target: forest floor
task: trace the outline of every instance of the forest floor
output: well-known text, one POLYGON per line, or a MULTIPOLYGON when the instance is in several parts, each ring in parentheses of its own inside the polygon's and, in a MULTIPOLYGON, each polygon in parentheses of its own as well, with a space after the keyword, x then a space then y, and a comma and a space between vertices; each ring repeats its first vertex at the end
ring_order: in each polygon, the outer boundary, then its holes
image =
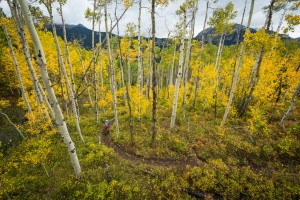
POLYGON ((190 155, 185 158, 187 159, 169 159, 163 158, 149 157, 145 157, 138 155, 135 153, 126 149, 120 145, 115 143, 109 134, 104 134, 105 129, 104 131, 103 129, 102 135, 100 130, 99 133, 102 137, 101 138, 103 143, 108 147, 113 149, 117 155, 124 159, 125 160, 131 161, 137 163, 142 163, 148 165, 162 167, 174 168, 179 169, 185 169, 187 166, 192 167, 199 166, 203 165, 203 161, 200 160, 192 148, 190 150, 190 155))

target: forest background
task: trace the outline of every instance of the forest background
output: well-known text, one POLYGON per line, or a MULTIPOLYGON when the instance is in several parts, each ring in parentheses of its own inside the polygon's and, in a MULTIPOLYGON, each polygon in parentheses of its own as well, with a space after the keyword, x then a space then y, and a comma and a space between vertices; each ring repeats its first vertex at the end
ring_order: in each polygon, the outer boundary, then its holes
MULTIPOLYGON (((198 198, 295 199, 300 198, 300 167, 299 118, 300 63, 299 40, 284 40, 284 36, 278 34, 281 29, 287 35, 300 23, 299 9, 300 2, 291 0, 272 0, 265 8, 265 25, 254 34, 249 31, 255 0, 245 1, 242 20, 247 21, 243 42, 228 46, 223 44, 232 33, 232 21, 237 14, 231 1, 225 7, 216 9, 208 17, 208 11, 218 2, 212 1, 185 1, 177 11, 178 23, 171 36, 162 44, 155 41, 155 10, 157 6, 167 6, 174 2, 152 0, 148 5, 151 12, 151 25, 148 38, 141 35, 141 1, 92 1, 93 6, 85 11, 85 16, 92 24, 92 49, 83 49, 81 40, 67 41, 63 10, 66 1, 42 0, 38 2, 46 7, 49 17, 45 17, 37 7, 28 6, 26 0, 7 0, 12 17, 8 18, 1 11, 0 98, 1 129, 0 174, 0 197, 7 199, 31 199, 35 198, 58 199, 72 198, 87 199, 184 199, 198 198), (108 6, 124 6, 124 13, 135 3, 139 5, 138 22, 127 23, 124 37, 112 35, 112 30, 119 30, 119 20, 123 15, 106 11, 108 6), (203 30, 210 26, 219 38, 218 44, 206 43, 204 33, 198 40, 194 40, 195 17, 199 5, 206 7, 203 30), (58 38, 52 12, 58 12, 62 19, 63 37, 58 38), (281 15, 276 32, 270 32, 273 15, 281 15), (109 119, 111 124, 109 137, 102 134, 104 119, 109 119), (52 25, 52 33, 44 29, 47 23, 52 25), (106 34, 93 34, 97 28, 106 34), (53 4, 59 5, 57 10, 53 10, 53 4), (100 29, 104 22, 105 30, 100 29), (99 43, 94 43, 97 36, 99 43)), ((242 29, 238 25, 237 38, 242 29)))

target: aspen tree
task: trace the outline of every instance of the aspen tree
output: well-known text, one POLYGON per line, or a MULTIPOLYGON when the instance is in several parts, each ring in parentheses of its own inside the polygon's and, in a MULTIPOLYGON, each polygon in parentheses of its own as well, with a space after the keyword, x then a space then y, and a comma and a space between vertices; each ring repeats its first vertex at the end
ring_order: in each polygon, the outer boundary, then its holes
MULTIPOLYGON (((73 93, 75 93, 75 84, 73 72, 72 66, 69 53, 69 47, 66 35, 66 30, 65 23, 63 15, 63 5, 68 1, 66 0, 58 0, 59 5, 58 12, 61 17, 61 19, 63 30, 63 38, 65 45, 67 62, 69 69, 70 76, 71 80, 71 88, 73 93)), ((77 98, 75 98, 75 102, 77 111, 78 118, 80 118, 79 109, 77 98)))
POLYGON ((157 129, 156 131, 156 126, 157 118, 156 120, 157 98, 157 93, 156 88, 157 84, 156 77, 156 67, 155 48, 155 35, 156 31, 155 26, 155 4, 156 2, 157 1, 153 0, 151 2, 151 13, 152 31, 152 72, 152 93, 153 97, 152 108, 152 147, 156 146, 155 142, 157 129))
POLYGON ((186 0, 185 4, 182 5, 180 9, 181 12, 183 12, 182 27, 182 31, 180 48, 180 52, 179 63, 176 81, 175 82, 175 88, 173 101, 173 105, 171 118, 170 129, 173 129, 175 125, 176 116, 178 103, 178 99, 180 82, 182 77, 184 60, 185 43, 186 25, 186 18, 188 6, 188 4, 186 0))
POLYGON ((192 16, 190 30, 189 34, 188 43, 185 60, 184 65, 184 75, 183 82, 184 88, 183 107, 183 116, 185 119, 186 103, 187 85, 188 76, 191 57, 192 44, 192 40, 194 36, 195 21, 197 10, 198 12, 198 0, 193 0, 195 1, 191 2, 192 10, 192 16))
POLYGON ((109 61, 111 77, 110 81, 111 81, 113 100, 113 104, 115 120, 116 128, 116 133, 117 137, 119 137, 119 133, 118 114, 117 98, 116 93, 116 83, 115 76, 114 61, 112 55, 110 40, 110 34, 108 29, 107 14, 107 0, 104 0, 104 12, 105 20, 106 36, 108 51, 109 61))
MULTIPOLYGON (((242 117, 246 111, 252 97, 252 94, 258 82, 260 74, 260 69, 262 60, 264 53, 265 50, 263 46, 259 48, 260 49, 255 61, 254 65, 253 65, 251 74, 250 75, 248 86, 249 89, 250 87, 249 93, 246 95, 242 104, 242 106, 239 112, 239 116, 242 117)), ((270 28, 271 24, 272 17, 274 10, 274 9, 276 6, 276 0, 271 0, 270 4, 271 5, 267 6, 267 15, 264 27, 262 28, 266 31, 264 32, 268 32, 270 28)))
POLYGON ((289 108, 285 114, 284 115, 280 122, 280 125, 285 131, 286 129, 284 125, 284 122, 289 115, 293 110, 293 106, 294 107, 297 95, 300 93, 300 82, 298 82, 298 84, 294 92, 291 100, 291 104, 289 108))
MULTIPOLYGON (((197 71, 197 74, 195 78, 195 81, 194 86, 195 84, 194 96, 193 107, 195 107, 196 103, 197 96, 197 92, 199 79, 199 75, 201 67, 201 62, 202 56, 204 45, 205 39, 205 35, 203 34, 202 33, 201 42, 199 57, 199 63, 197 71)), ((205 17, 202 31, 205 30, 208 14, 209 4, 210 0, 206 0, 206 6, 205 17)))
POLYGON ((143 85, 143 80, 142 76, 143 72, 143 68, 141 60, 141 27, 141 18, 142 0, 139 0, 139 6, 138 23, 138 81, 139 99, 139 105, 138 109, 139 115, 139 119, 140 121, 141 109, 141 100, 143 85))
POLYGON ((95 32, 96 14, 96 0, 94 0, 93 5, 92 25, 92 43, 93 61, 94 79, 93 78, 94 82, 93 86, 94 90, 94 107, 96 118, 96 122, 98 123, 100 122, 99 115, 98 98, 98 77, 96 69, 96 57, 95 40, 95 32))
POLYGON ((29 48, 27 40, 25 36, 24 26, 20 17, 17 10, 16 2, 15 0, 13 4, 12 2, 8 0, 7 2, 10 8, 15 27, 17 31, 20 42, 22 46, 22 50, 28 67, 30 72, 30 77, 33 83, 33 88, 36 99, 36 100, 39 105, 43 103, 43 101, 38 88, 38 80, 32 64, 30 55, 29 50, 29 48))
POLYGON ((18 0, 23 14, 24 16, 25 22, 33 42, 36 52, 37 58, 37 62, 39 67, 40 75, 41 77, 49 98, 51 106, 55 113, 55 120, 64 142, 67 148, 76 177, 78 180, 80 177, 81 169, 76 152, 75 146, 69 134, 67 126, 65 121, 60 107, 57 100, 56 96, 52 87, 52 84, 48 75, 47 70, 47 64, 42 46, 33 23, 31 14, 28 7, 26 0, 18 0))
POLYGON ((234 6, 232 2, 230 2, 225 6, 227 7, 223 8, 217 9, 213 11, 213 15, 210 19, 208 23, 210 25, 215 26, 216 33, 221 34, 220 40, 219 42, 217 54, 214 69, 216 73, 216 84, 214 94, 215 105, 214 106, 214 114, 216 118, 217 112, 217 102, 218 92, 220 84, 220 62, 221 60, 223 47, 227 33, 231 31, 233 23, 230 23, 230 20, 234 19, 236 17, 237 13, 238 12, 234 11, 234 6))
POLYGON ((2 25, 2 27, 4 31, 5 36, 7 40, 10 51, 13 61, 13 65, 14 65, 17 76, 19 82, 22 95, 26 106, 29 113, 32 113, 32 110, 27 97, 25 88, 23 82, 21 74, 19 68, 18 62, 17 60, 14 52, 12 43, 9 35, 7 31, 6 25, 2 25))
POLYGON ((51 1, 44 2, 44 6, 45 5, 50 16, 50 21, 52 26, 54 39, 58 56, 60 67, 64 76, 65 82, 67 86, 69 93, 69 100, 71 101, 71 105, 72 111, 74 115, 76 128, 81 141, 83 142, 81 143, 85 143, 81 132, 79 116, 78 115, 76 105, 76 98, 72 89, 71 85, 69 81, 67 72, 64 64, 64 60, 62 54, 61 49, 59 45, 57 36, 56 29, 53 19, 52 5, 52 1, 51 1))
MULTIPOLYGON (((101 88, 100 96, 101 94, 102 96, 103 99, 104 97, 103 98, 104 94, 104 88, 103 71, 102 55, 102 51, 100 50, 98 55, 99 57, 100 74, 101 88)), ((101 26, 101 17, 102 19, 101 8, 103 7, 99 6, 99 21, 98 25, 99 37, 99 47, 102 43, 102 39, 101 26)), ((105 113, 105 108, 103 104, 102 105, 102 113, 105 113)))
MULTIPOLYGON (((76 50, 80 60, 82 67, 84 75, 85 74, 86 74, 86 70, 83 58, 82 59, 82 55, 80 51, 80 47, 79 46, 76 50)), ((87 89, 88 95, 89 103, 92 104, 92 100, 90 92, 90 88, 89 85, 90 85, 87 78, 86 79, 86 75, 83 77, 83 78, 86 85, 87 85, 87 89)))
MULTIPOLYGON (((232 83, 229 97, 226 109, 221 123, 221 127, 223 127, 227 118, 228 114, 230 110, 230 106, 231 106, 237 81, 238 77, 239 69, 240 69, 242 65, 242 61, 245 49, 245 45, 243 43, 241 49, 239 56, 239 58, 237 66, 235 66, 235 71, 234 71, 232 83)), ((246 30, 247 31, 248 31, 251 24, 252 14, 253 14, 254 4, 255 0, 251 0, 251 4, 249 14, 246 30)), ((245 1, 245 7, 246 9, 246 5, 247 1, 245 1)), ((243 22, 242 20, 241 24, 241 26, 243 22)), ((245 8, 244 11, 245 13, 245 8)), ((239 36, 239 33, 238 34, 239 36)), ((237 42, 238 44, 238 41, 237 42)))

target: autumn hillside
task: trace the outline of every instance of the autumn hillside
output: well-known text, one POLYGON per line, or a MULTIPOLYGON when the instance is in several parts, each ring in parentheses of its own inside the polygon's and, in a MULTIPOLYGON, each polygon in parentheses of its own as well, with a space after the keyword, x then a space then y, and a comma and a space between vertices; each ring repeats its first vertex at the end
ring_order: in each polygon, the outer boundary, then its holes
MULTIPOLYGON (((243 42, 227 46, 225 42, 228 35, 232 33, 233 21, 237 14, 233 3, 206 13, 204 30, 212 26, 220 39, 217 44, 206 42, 203 35, 197 40, 193 40, 195 19, 198 6, 207 3, 207 10, 215 5, 214 1, 185 1, 177 11, 178 23, 174 35, 165 40, 166 46, 155 46, 155 23, 151 28, 151 38, 140 37, 140 22, 128 23, 124 38, 110 34, 113 24, 108 24, 107 9, 114 6, 113 2, 92 1, 94 6, 86 11, 85 16, 95 25, 100 22, 105 24, 105 38, 91 37, 91 49, 84 48, 78 40, 68 41, 64 24, 64 11, 65 1, 38 1, 47 8, 50 17, 45 18, 37 7, 28 7, 26 0, 7 0, 12 17, 6 17, 1 10, 0 52, 0 199, 196 199, 300 199, 300 43, 296 40, 285 40, 276 33, 270 33, 273 16, 284 13, 278 28, 288 34, 299 24, 299 2, 271 0, 265 11, 265 27, 252 34, 248 29, 251 24, 251 9, 256 5, 254 0, 248 2, 244 12, 246 28, 243 42), (62 22, 62 37, 58 37, 53 19, 52 12, 59 12, 62 22), (44 30, 45 23, 52 24, 52 33, 44 30), (109 128, 104 128, 107 119, 109 128)), ((153 1, 147 2, 151 16, 151 22, 155 22, 154 8, 173 2, 153 1)), ((125 0, 120 6, 130 9, 134 2, 125 0)))

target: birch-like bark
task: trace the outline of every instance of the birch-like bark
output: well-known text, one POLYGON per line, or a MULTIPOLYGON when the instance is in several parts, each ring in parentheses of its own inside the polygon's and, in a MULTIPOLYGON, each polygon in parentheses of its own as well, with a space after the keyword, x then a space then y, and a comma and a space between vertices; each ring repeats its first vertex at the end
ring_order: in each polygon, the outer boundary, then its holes
POLYGON ((189 71, 191 56, 192 40, 194 36, 195 21, 196 15, 198 8, 198 0, 195 0, 194 2, 195 4, 195 8, 193 8, 192 18, 190 30, 189 34, 188 43, 185 60, 184 67, 184 78, 183 82, 184 86, 183 106, 183 116, 185 119, 186 105, 186 101, 187 87, 187 83, 189 71))
POLYGON ((182 33, 180 48, 180 53, 178 70, 177 77, 175 83, 175 88, 174 95, 172 112, 170 125, 170 129, 173 129, 175 125, 176 116, 178 103, 178 99, 180 82, 182 77, 183 68, 184 60, 185 42, 186 27, 186 23, 187 7, 188 3, 186 1, 186 6, 184 12, 182 27, 183 30, 182 33))
POLYGON ((143 85, 142 73, 143 71, 141 59, 141 30, 140 32, 141 26, 141 10, 142 0, 139 0, 139 7, 138 24, 138 81, 139 99, 139 104, 138 108, 139 118, 140 121, 141 111, 141 100, 143 85))
POLYGON ((284 122, 292 111, 293 111, 293 106, 294 108, 296 98, 297 96, 300 92, 300 82, 298 82, 298 85, 294 92, 291 100, 291 104, 289 108, 285 114, 284 115, 280 122, 280 125, 285 131, 286 129, 284 125, 284 122))
POLYGON ((176 48, 176 44, 174 44, 174 51, 173 56, 172 63, 171 67, 169 71, 170 71, 169 74, 170 72, 169 77, 169 82, 168 95, 168 99, 170 99, 170 93, 171 87, 174 83, 173 82, 174 70, 175 64, 176 48))
MULTIPOLYGON (((260 68, 264 51, 264 47, 261 47, 260 49, 254 65, 252 69, 252 73, 251 73, 249 82, 248 87, 250 90, 248 94, 243 102, 242 108, 240 109, 239 116, 242 117, 246 111, 250 101, 251 101, 252 95, 253 92, 258 82, 259 77, 260 73, 260 68)), ((268 11, 267 16, 264 27, 263 27, 266 32, 269 31, 271 25, 271 21, 273 13, 273 8, 276 2, 276 0, 271 0, 270 4, 268 7, 268 11)))
MULTIPOLYGON (((281 27, 286 13, 288 8, 287 7, 287 1, 284 5, 284 10, 281 16, 276 32, 274 40, 274 42, 276 42, 278 38, 279 32, 281 27)), ((274 45, 273 45, 269 54, 268 59, 270 59, 272 55, 274 49, 274 45)))
POLYGON ((116 83, 115 76, 114 61, 112 56, 110 40, 110 36, 108 28, 107 17, 107 0, 105 0, 104 3, 105 20, 106 36, 107 43, 110 68, 111 76, 111 80, 113 99, 113 104, 115 120, 116 128, 116 133, 117 139, 119 136, 119 132, 118 115, 117 99, 116 92, 116 83))
MULTIPOLYGON (((194 85, 195 85, 194 95, 193 108, 195 108, 197 96, 197 92, 199 79, 199 75, 201 68, 201 62, 204 45, 205 39, 204 33, 203 35, 202 33, 201 42, 199 57, 199 63, 197 71, 197 76, 196 76, 194 85)), ((209 2, 209 0, 206 0, 206 9, 204 22, 202 31, 203 30, 205 30, 206 25, 208 16, 209 2)))
POLYGON ((81 169, 76 152, 75 146, 69 134, 66 123, 63 116, 62 112, 57 100, 56 96, 52 87, 52 84, 48 75, 47 70, 47 65, 42 46, 39 38, 33 23, 31 14, 28 7, 26 0, 18 0, 25 20, 26 25, 30 34, 36 51, 37 59, 38 64, 41 77, 49 98, 51 106, 55 113, 55 120, 64 142, 67 148, 76 177, 78 180, 80 177, 81 169))
MULTIPOLYGON (((74 77, 73 73, 72 66, 69 53, 69 48, 67 39, 66 35, 66 31, 64 19, 63 14, 62 6, 63 6, 61 2, 59 2, 59 14, 61 17, 62 24, 63 28, 63 37, 65 45, 66 52, 67 62, 69 69, 70 76, 71 80, 71 88, 74 95, 75 92, 75 84, 74 77)), ((75 102, 77 111, 78 118, 80 118, 79 112, 79 108, 77 98, 75 98, 75 102)))
MULTIPOLYGON (((103 71, 102 55, 102 51, 100 49, 98 56, 99 54, 99 58, 100 72, 100 76, 101 86, 101 90, 100 94, 103 96, 99 98, 104 98, 104 88, 103 71)), ((98 29, 99 27, 99 42, 100 46, 102 44, 102 40, 101 25, 101 20, 102 16, 101 11, 101 6, 100 9, 99 24, 98 29)), ((102 102, 102 113, 105 113, 105 108, 102 102)))
POLYGON ((22 139, 26 139, 25 138, 23 134, 18 128, 10 119, 7 115, 0 110, 0 114, 4 116, 11 125, 16 129, 18 133, 22 138, 22 139))
POLYGON ((130 61, 128 56, 127 61, 127 72, 128 78, 129 90, 131 87, 131 82, 132 84, 131 79, 131 66, 130 61))
POLYGON ((157 132, 156 128, 157 118, 156 120, 157 98, 157 93, 156 88, 157 84, 156 73, 156 67, 155 48, 155 35, 156 31, 155 26, 155 0, 152 0, 151 3, 151 13, 152 31, 152 72, 152 93, 153 97, 152 108, 152 147, 153 147, 157 144, 155 143, 156 137, 156 132, 157 132))
POLYGON ((96 4, 96 0, 94 0, 93 9, 92 26, 92 44, 93 60, 94 78, 93 86, 94 90, 94 110, 96 118, 96 121, 98 125, 100 122, 99 116, 98 99, 98 78, 96 68, 96 59, 95 42, 94 32, 95 27, 95 23, 96 19, 95 20, 96 4))
POLYGON ((151 73, 152 75, 151 70, 152 72, 151 63, 151 57, 150 42, 150 38, 149 36, 148 43, 148 73, 146 83, 147 84, 146 91, 146 98, 149 99, 150 88, 152 84, 152 78, 151 73))
POLYGON ((76 106, 76 99, 73 92, 72 88, 68 79, 68 75, 65 67, 63 58, 62 54, 58 41, 57 37, 56 28, 53 20, 52 5, 50 4, 45 4, 46 7, 50 16, 50 20, 52 25, 54 39, 55 45, 56 43, 56 48, 58 56, 59 63, 61 67, 62 73, 63 73, 66 84, 69 91, 69 99, 71 102, 71 106, 74 116, 75 120, 75 124, 79 137, 83 144, 85 143, 84 140, 83 135, 82 137, 81 131, 79 119, 76 106))
POLYGON ((33 85, 33 88, 36 100, 39 106, 40 105, 44 102, 43 101, 40 92, 38 88, 38 80, 32 64, 30 55, 29 48, 25 33, 24 28, 24 26, 21 19, 20 18, 18 10, 16 1, 13 2, 15 3, 12 3, 8 0, 7 2, 10 8, 11 12, 15 27, 16 27, 19 39, 22 45, 22 51, 24 55, 26 62, 30 72, 30 77, 32 81, 33 85))
MULTIPOLYGON (((227 106, 221 123, 221 127, 223 127, 227 118, 227 117, 229 113, 233 98, 236 85, 236 84, 238 77, 239 69, 240 69, 242 65, 242 61, 245 48, 245 46, 243 43, 242 46, 239 56, 238 64, 239 65, 235 66, 235 71, 233 77, 232 84, 229 97, 227 106)), ((248 30, 251 24, 252 17, 254 6, 254 4, 255 0, 251 0, 251 4, 250 8, 248 21, 247 24, 246 31, 248 30)), ((244 12, 245 12, 246 7, 246 3, 245 5, 244 12)), ((237 42, 238 44, 239 39, 240 38, 238 38, 237 42)), ((243 20, 242 19, 241 26, 243 22, 243 20)), ((240 32, 239 34, 238 32, 238 36, 239 37, 240 32)))
MULTIPOLYGON (((89 99, 89 103, 92 104, 92 100, 90 90, 88 79, 87 80, 86 75, 84 77, 84 81, 87 86, 88 97, 89 99)), ((86 69, 85 66, 84 61, 82 57, 82 55, 78 46, 77 53, 79 56, 83 70, 84 74, 86 74, 86 69)))
POLYGON ((1 26, 3 27, 4 33, 7 40, 10 51, 13 61, 13 65, 14 65, 17 76, 19 82, 22 95, 26 106, 29 113, 32 113, 32 110, 27 97, 25 88, 23 83, 21 74, 19 70, 19 66, 14 52, 11 40, 9 35, 7 31, 6 25, 1 26))

